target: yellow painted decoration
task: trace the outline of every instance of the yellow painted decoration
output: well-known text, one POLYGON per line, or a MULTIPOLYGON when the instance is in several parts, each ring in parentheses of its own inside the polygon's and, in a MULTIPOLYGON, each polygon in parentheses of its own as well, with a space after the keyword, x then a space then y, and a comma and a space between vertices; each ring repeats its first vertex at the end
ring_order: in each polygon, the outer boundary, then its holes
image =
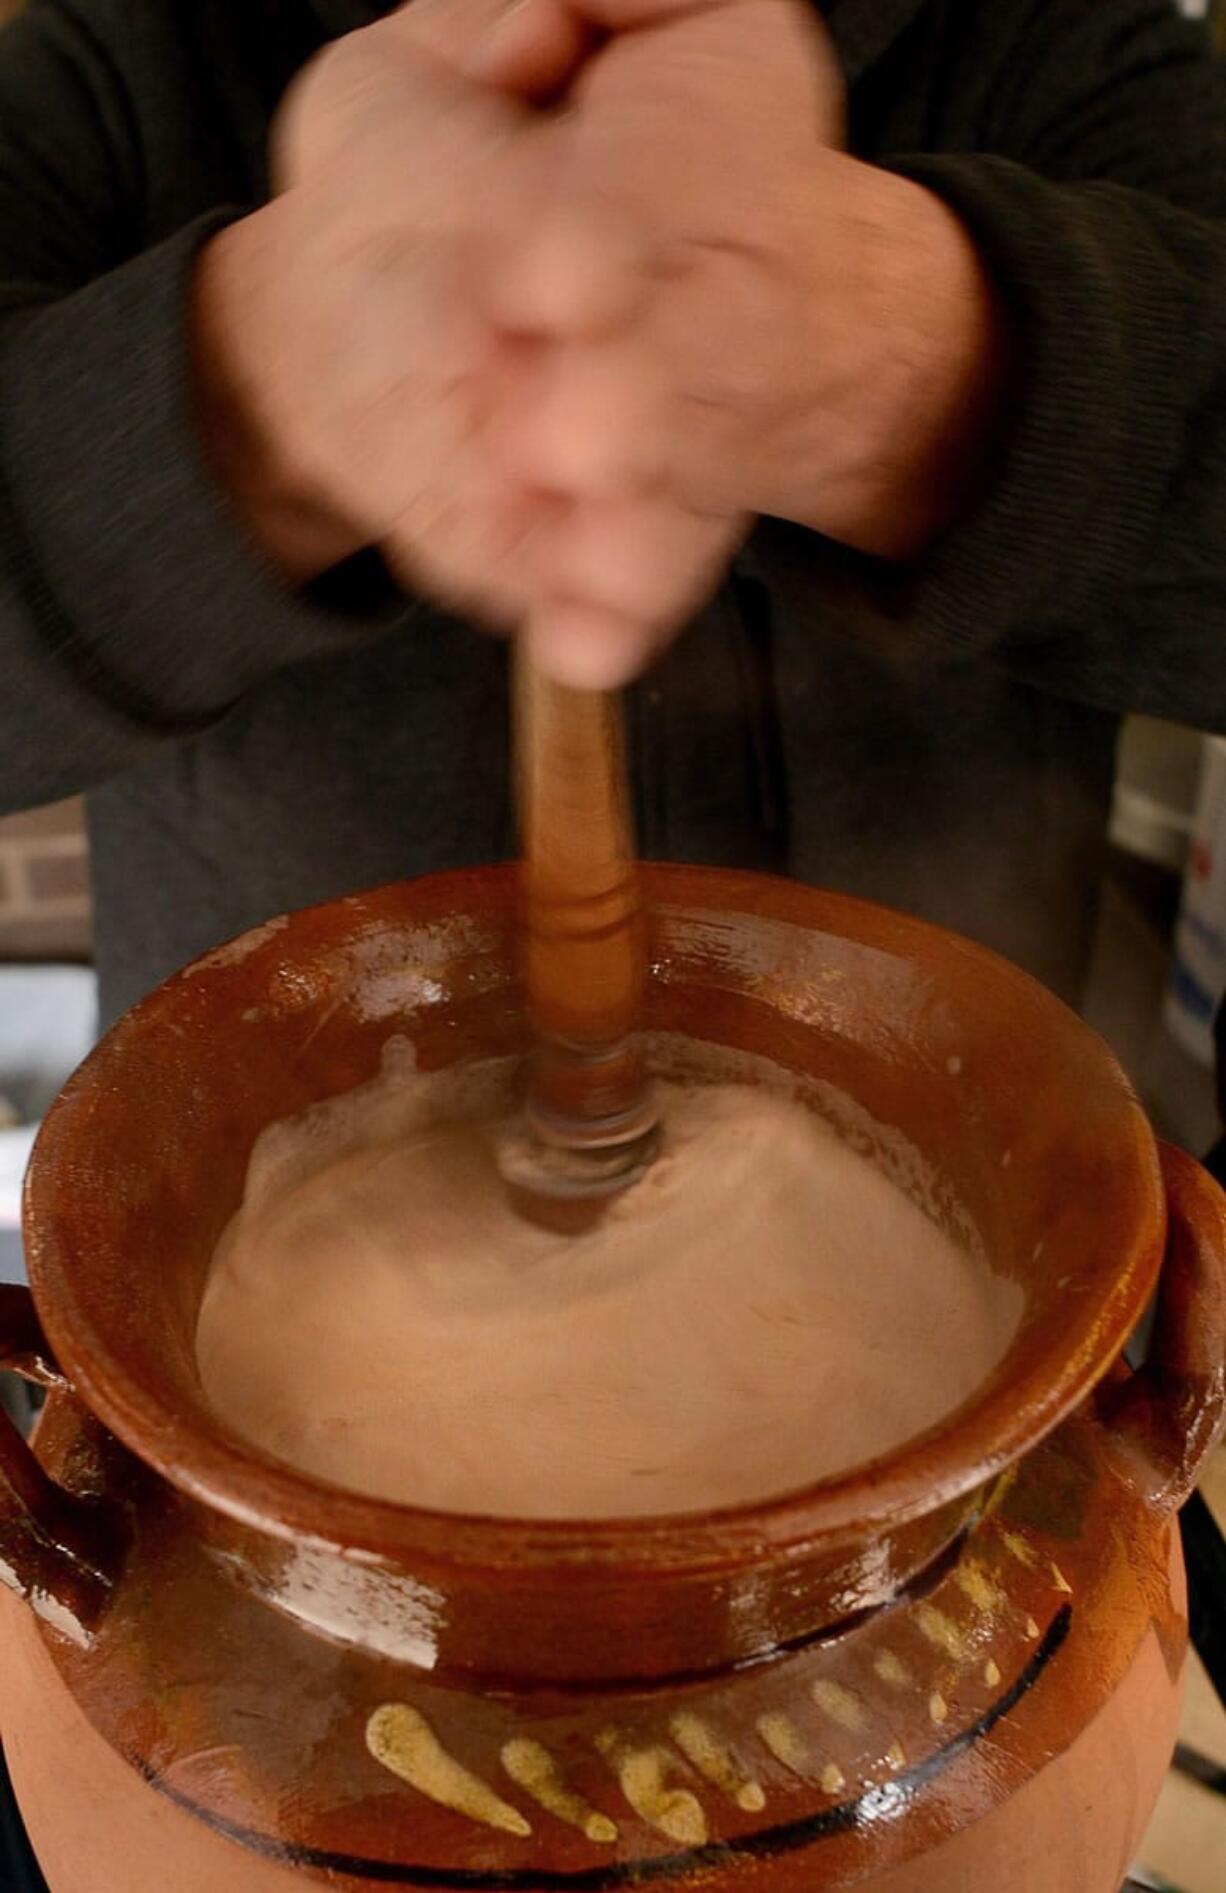
POLYGON ((936 1725, 941 1726, 948 1720, 949 1712, 948 1705, 941 1691, 934 1691, 929 1700, 929 1712, 932 1722, 936 1725))
POLYGON ((748 1776, 739 1768, 732 1752, 706 1722, 691 1712, 679 1712, 671 1718, 670 1728, 673 1738, 681 1751, 696 1770, 746 1812, 760 1812, 765 1807, 766 1797, 760 1784, 748 1776))
POLYGON ((879 1653, 874 1662, 874 1671, 878 1678, 889 1687, 897 1689, 910 1688, 914 1686, 914 1678, 909 1668, 894 1652, 886 1650, 879 1653))
POLYGON ((841 1794, 846 1789, 846 1780, 844 1774, 837 1764, 831 1762, 824 1767, 820 1784, 824 1793, 832 1796, 841 1794))
POLYGON ((812 1696, 817 1707, 834 1722, 849 1732, 862 1732, 868 1727, 868 1717, 862 1704, 852 1692, 836 1682, 820 1679, 812 1685, 812 1696))
POLYGON ((796 1772, 804 1771, 806 1759, 805 1746, 794 1724, 786 1715, 779 1713, 768 1713, 759 1717, 756 1726, 761 1739, 770 1752, 780 1763, 796 1772))
POLYGON ((906 1756, 901 1744, 896 1740, 891 1745, 886 1754, 887 1763, 895 1771, 901 1770, 906 1764, 906 1756))
POLYGON ((1027 1639, 1031 1641, 1037 1641, 1041 1633, 1039 1624, 1032 1616, 1027 1618, 1024 1629, 1027 1639))
POLYGON ((1057 1564, 1053 1560, 1050 1564, 1050 1568, 1054 1582, 1058 1591, 1068 1595, 1072 1595, 1072 1587, 1057 1564))
POLYGON ((1012 1557, 1029 1569, 1033 1569, 1037 1561, 1036 1555, 1029 1543, 1017 1534, 1006 1532, 1001 1535, 1006 1548, 1012 1557))
POLYGON ((615 1769, 621 1791, 628 1803, 645 1822, 674 1842, 688 1846, 701 1846, 709 1838, 705 1811, 694 1795, 687 1790, 668 1786, 667 1775, 673 1763, 668 1751, 661 1746, 635 1747, 623 1742, 614 1730, 605 1730, 598 1739, 598 1748, 615 1769))
POLYGON ((432 1801, 475 1822, 524 1839, 533 1831, 527 1819, 445 1750, 423 1716, 408 1704, 390 1703, 377 1708, 369 1718, 366 1730, 367 1748, 377 1762, 432 1801))
POLYGON ((1002 1601, 1001 1595, 982 1565, 974 1560, 968 1560, 959 1566, 956 1576, 957 1585, 977 1609, 984 1611, 994 1611, 1002 1601))
POLYGON ((967 1653, 967 1642, 964 1633, 950 1617, 929 1603, 921 1603, 917 1610, 917 1622, 921 1632, 931 1644, 956 1661, 962 1661, 967 1653))
POLYGON ((553 1756, 541 1744, 528 1738, 517 1738, 505 1743, 501 1753, 502 1765, 512 1780, 545 1810, 568 1825, 578 1829, 594 1844, 611 1844, 618 1839, 618 1827, 609 1817, 597 1811, 565 1785, 553 1756))
POLYGON ((986 1662, 984 1668, 984 1680, 988 1687, 995 1689, 1000 1685, 1002 1679, 1000 1669, 994 1659, 989 1658, 986 1662))

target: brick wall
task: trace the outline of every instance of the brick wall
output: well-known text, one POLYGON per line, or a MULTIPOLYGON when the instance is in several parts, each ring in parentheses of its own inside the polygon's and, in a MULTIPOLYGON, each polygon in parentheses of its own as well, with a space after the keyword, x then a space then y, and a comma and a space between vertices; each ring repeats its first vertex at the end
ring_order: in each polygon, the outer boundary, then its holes
POLYGON ((91 936, 87 846, 82 803, 72 800, 0 820, 0 959, 83 959, 89 956, 91 936))

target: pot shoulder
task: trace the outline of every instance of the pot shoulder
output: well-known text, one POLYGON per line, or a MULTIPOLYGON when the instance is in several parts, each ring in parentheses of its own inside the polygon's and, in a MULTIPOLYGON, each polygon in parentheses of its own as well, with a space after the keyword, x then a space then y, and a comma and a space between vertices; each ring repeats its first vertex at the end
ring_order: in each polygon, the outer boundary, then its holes
MULTIPOLYGON (((1169 1752, 1187 1638, 1176 1535, 1106 1467, 1091 1420, 1071 1421, 1008 1478, 932 1584, 841 1634, 729 1674, 642 1687, 493 1690, 455 1687, 348 1642, 311 1634, 252 1595, 208 1545, 191 1508, 145 1477, 132 1486, 133 1538, 124 1575, 92 1646, 82 1650, 31 1621, 21 1633, 137 1788, 187 1819, 187 1831, 223 1841, 247 1860, 331 1885, 388 1884, 598 1891, 642 1880, 747 1879, 784 1887, 852 1887, 965 1843, 969 1829, 999 1817, 1111 1715, 1112 1701, 1128 1692, 1137 1784, 1159 1780, 1169 1752)), ((60 1414, 45 1449, 61 1460, 72 1451, 70 1414, 60 1414)), ((1136 1823, 1145 1787, 1109 1818, 1136 1823)))

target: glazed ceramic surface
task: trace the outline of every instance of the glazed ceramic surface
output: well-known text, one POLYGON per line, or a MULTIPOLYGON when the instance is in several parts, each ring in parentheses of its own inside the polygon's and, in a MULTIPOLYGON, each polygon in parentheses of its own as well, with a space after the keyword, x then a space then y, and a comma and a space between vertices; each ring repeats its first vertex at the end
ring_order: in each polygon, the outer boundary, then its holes
POLYGON ((193 1322, 214 1241, 239 1200, 248 1152, 263 1125, 371 1077, 389 1035, 407 1035, 425 1067, 517 1048, 523 1038, 513 959, 513 880, 505 873, 442 877, 278 922, 187 969, 121 1024, 71 1083, 44 1130, 29 1186, 27 1233, 40 1325, 20 1295, 0 1306, 4 1358, 54 1386, 34 1457, 5 1437, 0 1576, 25 1600, 0 1618, 8 1680, 0 1731, 54 1893, 273 1893, 299 1883, 594 1890, 655 1880, 911 1893, 1115 1893, 1170 1754, 1186 1631, 1172 1519, 1226 1413, 1226 1206, 1197 1165, 1158 1148, 1107 1050, 1050 996, 988 953, 883 910, 751 877, 658 868, 644 876, 655 917, 649 1023, 765 1055, 830 1085, 911 1142, 978 1227, 994 1265, 1023 1288, 1026 1312, 1008 1358, 973 1401, 892 1458, 775 1502, 718 1515, 594 1525, 447 1518, 336 1493, 255 1454, 208 1410, 194 1373, 193 1322), (1133 1376, 1117 1356, 1161 1273, 1160 1317, 1151 1366, 1133 1376))

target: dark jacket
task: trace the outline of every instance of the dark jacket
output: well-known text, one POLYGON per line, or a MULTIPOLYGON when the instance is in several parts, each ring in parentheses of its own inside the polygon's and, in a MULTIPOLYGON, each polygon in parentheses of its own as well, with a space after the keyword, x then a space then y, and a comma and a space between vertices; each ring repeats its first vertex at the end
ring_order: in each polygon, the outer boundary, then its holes
MULTIPOLYGON (((1226 73, 1167 0, 839 0, 830 15, 851 80, 855 150, 906 171, 944 196, 971 225, 1007 296, 1024 346, 1025 400, 1002 473, 972 517, 912 570, 890 570, 774 521, 762 524, 717 601, 631 697, 641 847, 646 854, 775 867, 917 910, 996 944, 1072 995, 1084 964, 1120 712, 1135 708, 1226 729, 1226 73)), ((510 848, 503 648, 392 591, 375 559, 356 560, 303 597, 290 594, 248 548, 204 466, 195 435, 184 336, 185 279, 205 234, 265 194, 265 130, 288 80, 326 37, 370 17, 358 0, 37 0, 0 38, 0 799, 9 809, 89 788, 104 1010, 113 1013, 190 955, 276 911, 434 867, 504 856, 510 848)))

